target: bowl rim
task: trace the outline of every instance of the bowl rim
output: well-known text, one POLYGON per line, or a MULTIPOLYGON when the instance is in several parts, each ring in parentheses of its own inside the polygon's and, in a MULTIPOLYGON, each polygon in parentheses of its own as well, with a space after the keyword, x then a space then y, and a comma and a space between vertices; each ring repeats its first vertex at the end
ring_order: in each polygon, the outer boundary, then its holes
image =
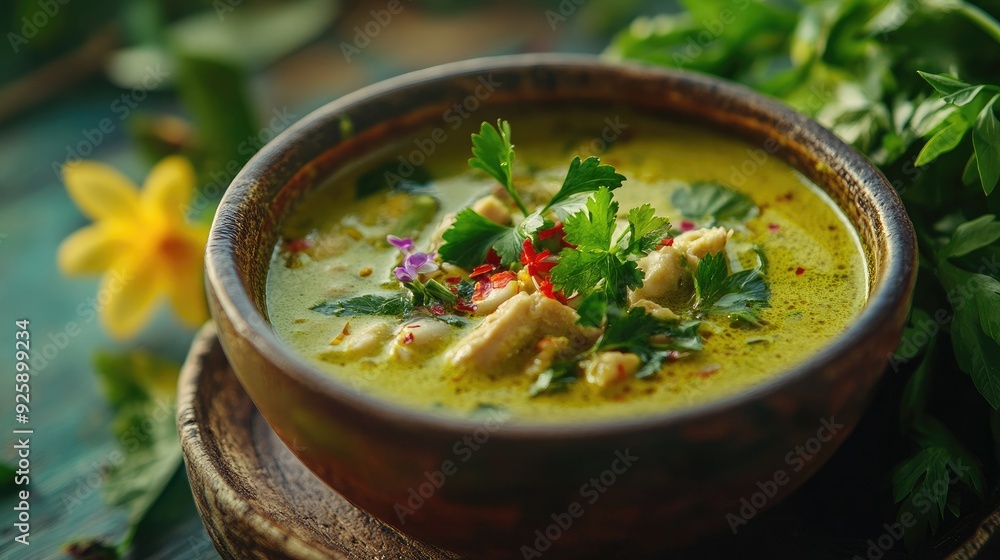
POLYGON ((287 147, 306 140, 310 128, 337 118, 353 107, 371 99, 414 86, 486 72, 544 67, 586 70, 590 68, 663 77, 712 88, 720 98, 737 99, 777 117, 775 125, 787 124, 800 129, 799 135, 814 139, 813 146, 827 146, 853 177, 841 179, 862 182, 874 201, 872 211, 886 226, 881 236, 887 237, 886 267, 873 282, 866 304, 842 333, 803 361, 741 391, 695 405, 661 413, 574 423, 526 421, 502 422, 489 436, 539 440, 552 438, 573 439, 613 436, 643 430, 664 428, 709 417, 767 397, 808 376, 815 375, 877 333, 896 315, 900 306, 908 306, 916 274, 916 238, 912 225, 896 192, 881 172, 864 156, 815 121, 776 100, 734 82, 706 74, 629 62, 610 61, 590 55, 554 53, 534 53, 477 58, 428 67, 371 84, 327 103, 303 117, 260 149, 235 177, 224 194, 212 223, 206 250, 206 282, 235 331, 261 355, 295 381, 319 394, 327 401, 415 430, 427 430, 462 435, 483 426, 483 418, 450 416, 419 409, 361 392, 320 369, 278 337, 272 328, 254 328, 271 325, 253 301, 241 276, 235 252, 239 237, 227 233, 256 177, 266 173, 287 147))

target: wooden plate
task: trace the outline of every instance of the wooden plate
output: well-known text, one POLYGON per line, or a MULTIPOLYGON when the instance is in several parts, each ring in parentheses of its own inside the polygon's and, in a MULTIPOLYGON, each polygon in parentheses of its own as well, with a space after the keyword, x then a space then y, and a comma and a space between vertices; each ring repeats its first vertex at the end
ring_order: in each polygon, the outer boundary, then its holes
MULTIPOLYGON (((196 338, 182 372, 179 387, 178 426, 189 479, 202 520, 219 553, 226 559, 460 559, 458 556, 410 538, 356 508, 306 469, 269 428, 233 374, 211 325, 207 325, 196 338)), ((733 536, 726 534, 708 540, 697 548, 671 553, 670 558, 697 559, 750 558, 790 559, 861 559, 886 560, 911 558, 902 542, 884 535, 883 522, 891 518, 894 507, 881 488, 892 465, 878 459, 886 444, 879 429, 884 422, 877 413, 869 413, 831 462, 822 471, 777 508, 755 516, 733 536)), ((1000 559, 1000 538, 991 538, 1000 525, 997 485, 992 485, 987 502, 980 507, 969 507, 961 520, 946 524, 915 557, 953 560, 1000 559)))

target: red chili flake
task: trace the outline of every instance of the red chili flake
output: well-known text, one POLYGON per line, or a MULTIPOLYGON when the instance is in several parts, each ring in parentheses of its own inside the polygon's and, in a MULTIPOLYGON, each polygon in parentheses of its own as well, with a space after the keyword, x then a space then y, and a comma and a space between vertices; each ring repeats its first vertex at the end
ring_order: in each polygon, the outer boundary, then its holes
POLYGON ((475 312, 478 308, 474 305, 469 304, 462 302, 458 302, 455 306, 455 310, 471 313, 475 312))
POLYGON ((538 232, 539 237, 541 240, 545 240, 555 236, 563 237, 565 234, 562 222, 560 221, 555 224, 552 228, 545 229, 538 232))
POLYGON ((480 278, 475 286, 473 295, 472 297, 473 301, 480 301, 489 295, 492 290, 492 284, 487 278, 480 278))
POLYGON ((564 293, 560 290, 555 290, 552 282, 546 279, 541 281, 538 286, 539 291, 549 298, 557 300, 561 303, 566 304, 567 300, 564 293))
POLYGON ((672 246, 674 243, 674 238, 670 237, 662 239, 660 244, 667 247, 672 246))
POLYGON ((489 264, 484 264, 474 268, 470 274, 470 278, 476 278, 484 275, 490 273, 496 269, 495 265, 489 264))
POLYGON ((776 201, 782 202, 787 201, 791 201, 794 197, 794 193, 792 192, 788 192, 777 197, 776 201))
POLYGON ((676 361, 681 358, 681 353, 676 350, 672 350, 667 353, 666 359, 670 361, 676 361))
POLYGON ((402 341, 402 344, 406 345, 412 343, 414 339, 414 334, 411 332, 407 332, 402 341))
POLYGON ((780 225, 772 223, 768 225, 768 229, 772 232, 776 232, 780 229, 780 225))
POLYGON ((493 248, 490 248, 486 256, 485 261, 486 264, 490 264, 497 268, 501 267, 501 260, 499 256, 493 248))
POLYGON ((624 381, 627 377, 627 373, 625 368, 623 364, 619 363, 617 366, 617 372, 616 379, 619 381, 624 381))
POLYGON ((693 230, 696 228, 696 224, 694 222, 687 220, 682 220, 680 223, 680 229, 685 232, 693 230))
POLYGON ((285 247, 286 250, 291 253, 299 253, 305 251, 313 246, 313 242, 306 238, 301 238, 286 242, 285 247))
MULTIPOLYGON (((444 306, 440 304, 437 304, 432 306, 428 307, 428 311, 432 314, 436 316, 440 316, 446 313, 444 306)), ((412 328, 416 328, 420 325, 412 327, 412 328)))
POLYGON ((341 333, 330 342, 330 345, 335 346, 340 344, 350 333, 350 320, 344 326, 341 333))
POLYGON ((535 249, 531 239, 525 239, 523 243, 523 251, 521 255, 520 260, 527 270, 530 276, 535 277, 540 279, 545 277, 549 274, 556 263, 548 249, 538 253, 535 249))
POLYGON ((446 283, 451 284, 459 284, 461 281, 461 277, 457 276, 451 276, 453 277, 448 277, 445 279, 446 283))
POLYGON ((505 271, 491 275, 490 279, 493 289, 502 289, 512 281, 515 281, 517 277, 516 274, 510 271, 505 271))
POLYGON ((804 274, 805 272, 805 268, 801 267, 797 267, 799 268, 796 268, 795 273, 798 276, 800 276, 804 274))

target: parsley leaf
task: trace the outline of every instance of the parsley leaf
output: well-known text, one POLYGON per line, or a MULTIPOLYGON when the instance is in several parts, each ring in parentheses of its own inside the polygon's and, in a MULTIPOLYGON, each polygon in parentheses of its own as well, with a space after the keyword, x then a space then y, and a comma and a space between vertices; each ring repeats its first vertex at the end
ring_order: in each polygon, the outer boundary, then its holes
POLYGON ((529 388, 529 395, 534 397, 545 392, 553 392, 566 389, 573 383, 577 381, 576 372, 577 363, 574 361, 561 361, 555 363, 552 367, 540 374, 536 380, 529 388))
POLYGON ((467 208, 459 212, 450 228, 442 236, 445 243, 437 250, 444 261, 466 268, 475 267, 484 261, 490 248, 495 248, 505 264, 516 262, 521 250, 521 244, 525 238, 517 228, 497 224, 480 215, 471 209, 467 208))
POLYGON ((512 179, 512 167, 515 156, 513 146, 510 141, 511 133, 509 122, 504 120, 498 119, 496 128, 485 121, 481 124, 480 134, 472 134, 473 156, 468 162, 471 167, 485 171, 499 182, 515 202, 524 215, 528 215, 528 211, 513 186, 512 179))
POLYGON ((374 294, 368 294, 345 299, 324 302, 313 306, 311 310, 327 315, 342 316, 376 315, 387 316, 408 316, 412 311, 414 302, 402 292, 391 296, 385 296, 374 294))
POLYGON ((694 276, 696 295, 696 308, 704 315, 727 315, 734 319, 741 319, 753 325, 759 325, 759 309, 769 306, 770 293, 759 268, 744 270, 729 275, 727 259, 722 252, 707 255, 702 259, 694 276))
POLYGON ((719 184, 711 182, 697 182, 675 191, 671 199, 673 206, 684 216, 696 221, 703 227, 711 227, 717 224, 727 224, 732 225, 742 223, 757 215, 759 209, 748 196, 719 184))
POLYGON ((592 156, 581 162, 580 157, 575 157, 571 163, 563 183, 559 190, 543 208, 542 215, 546 211, 551 210, 557 213, 576 195, 595 191, 602 187, 612 190, 619 188, 626 179, 623 175, 617 173, 613 166, 600 163, 600 159, 592 156))
POLYGON ((654 209, 648 204, 643 204, 642 206, 631 209, 628 214, 628 220, 629 226, 625 236, 619 241, 619 246, 624 253, 640 256, 646 255, 656 249, 664 238, 669 234, 670 224, 666 218, 656 217, 654 209))

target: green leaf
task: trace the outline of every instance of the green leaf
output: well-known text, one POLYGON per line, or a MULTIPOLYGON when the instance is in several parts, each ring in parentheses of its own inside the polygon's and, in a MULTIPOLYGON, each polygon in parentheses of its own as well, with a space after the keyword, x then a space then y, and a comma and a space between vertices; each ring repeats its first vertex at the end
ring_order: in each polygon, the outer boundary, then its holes
POLYGON ((599 290, 590 293, 583 297, 577 310, 579 317, 578 323, 584 326, 595 327, 601 326, 607 313, 608 307, 607 293, 599 290))
POLYGON ((620 305, 627 304, 627 290, 641 286, 642 274, 634 261, 621 262, 615 255, 605 251, 582 251, 578 249, 563 249, 558 264, 552 269, 551 280, 556 287, 568 294, 580 293, 585 294, 596 288, 603 291, 608 301, 620 305))
POLYGON ((400 317, 409 315, 413 308, 413 303, 407 295, 402 293, 398 293, 390 296, 385 296, 374 294, 363 295, 345 299, 324 302, 313 306, 311 310, 327 315, 340 316, 396 316, 400 317))
MULTIPOLYGON (((470 208, 465 208, 457 214, 453 223, 443 235, 444 244, 440 247, 438 252, 444 261, 461 267, 472 268, 483 263, 490 248, 500 243, 505 252, 502 256, 505 262, 515 262, 517 257, 510 254, 514 242, 509 238, 518 235, 513 227, 499 225, 478 214, 470 208)), ((516 250, 518 255, 521 249, 518 245, 516 250)))
POLYGON ((970 86, 970 84, 948 75, 940 74, 934 74, 921 71, 916 72, 935 89, 939 93, 943 96, 949 95, 966 88, 970 86))
POLYGON ((933 161, 942 155, 949 152, 958 146, 965 134, 969 128, 969 124, 962 120, 958 120, 946 126, 932 136, 920 151, 914 164, 917 167, 925 165, 933 161))
POLYGON ((16 490, 17 486, 15 483, 16 471, 13 467, 5 463, 0 463, 0 497, 10 494, 16 490))
POLYGON ((558 362, 549 369, 539 375, 535 382, 529 388, 529 396, 534 397, 546 392, 554 392, 567 389, 573 383, 578 380, 575 373, 576 367, 576 362, 558 362))
MULTIPOLYGON (((984 321, 980 314, 980 306, 995 309, 997 294, 985 295, 981 291, 973 296, 972 300, 956 307, 951 331, 955 357, 961 369, 970 374, 976 387, 994 410, 1000 409, 1000 344, 983 329, 984 321)), ((977 280, 986 282, 993 279, 983 275, 977 275, 962 271, 957 273, 960 282, 969 285, 977 280)), ((987 318, 988 325, 992 318, 987 318)))
POLYGON ((617 173, 613 166, 600 163, 600 159, 596 157, 589 157, 581 162, 580 157, 575 157, 570 164, 565 180, 559 190, 545 206, 543 210, 550 210, 558 207, 576 195, 595 191, 602 187, 612 190, 619 188, 626 179, 623 175, 617 173))
POLYGON ((1000 222, 995 221, 995 215, 987 214, 959 225, 955 230, 947 245, 942 250, 940 255, 944 258, 960 257, 978 249, 989 246, 1000 240, 1000 222))
POLYGON ((485 121, 481 124, 480 134, 472 134, 473 156, 468 162, 471 167, 484 171, 497 180, 506 190, 521 210, 524 215, 528 215, 528 211, 513 187, 512 178, 512 167, 515 155, 513 146, 510 141, 511 133, 509 122, 498 119, 496 128, 485 121))
POLYGON ((627 231, 628 235, 623 237, 619 245, 625 253, 640 256, 644 256, 656 249, 664 238, 668 236, 670 227, 669 221, 664 218, 656 217, 654 209, 648 204, 629 210, 628 217, 629 227, 627 231))
POLYGON ((762 308, 769 306, 770 293, 758 267, 729 274, 726 256, 722 252, 706 255, 699 264, 697 272, 694 277, 696 293, 696 308, 704 315, 725 315, 735 319, 740 319, 755 325, 759 325, 759 313, 762 308))
POLYGON ((994 106, 1000 94, 991 99, 978 115, 973 131, 973 139, 979 174, 985 194, 990 195, 1000 178, 1000 124, 994 112, 994 106))
POLYGON ((609 250, 616 223, 616 216, 618 209, 618 203, 613 201, 609 188, 601 187, 586 203, 587 211, 575 213, 567 218, 564 223, 565 237, 567 242, 589 249, 609 250))
POLYGON ((703 227, 710 227, 718 223, 727 224, 742 223, 758 214, 758 208, 748 196, 717 183, 709 182, 698 182, 675 191, 671 199, 674 207, 686 217, 696 221, 703 227))
POLYGON ((967 105, 974 100, 985 87, 981 85, 977 85, 960 90, 952 94, 942 97, 942 101, 960 107, 967 105))

